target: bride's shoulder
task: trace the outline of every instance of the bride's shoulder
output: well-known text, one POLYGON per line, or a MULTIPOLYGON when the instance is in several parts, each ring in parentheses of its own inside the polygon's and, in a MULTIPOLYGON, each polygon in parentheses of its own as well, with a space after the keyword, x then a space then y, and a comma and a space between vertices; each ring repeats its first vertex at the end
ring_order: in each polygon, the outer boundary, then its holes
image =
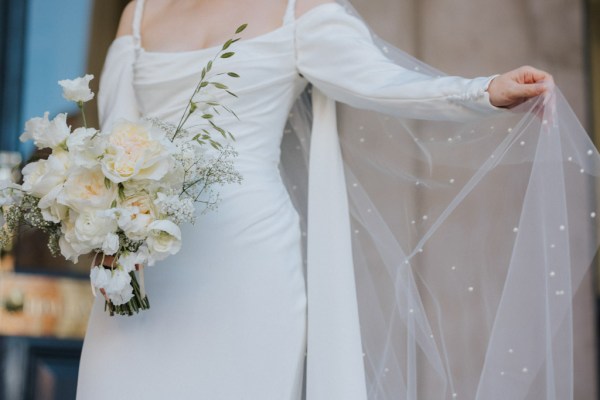
POLYGON ((296 7, 296 16, 299 17, 317 6, 329 3, 335 3, 335 0, 297 0, 296 7))
MULTIPOLYGON (((117 31, 116 37, 131 35, 133 34, 133 21, 138 0, 131 0, 125 7, 122 13, 117 31)), ((162 10, 167 4, 167 0, 153 0, 148 4, 144 4, 144 16, 151 19, 153 15, 162 10)))
POLYGON ((133 25, 133 21, 135 10, 137 0, 133 0, 128 3, 122 12, 117 31, 116 37, 131 35, 133 30, 132 25, 133 25))

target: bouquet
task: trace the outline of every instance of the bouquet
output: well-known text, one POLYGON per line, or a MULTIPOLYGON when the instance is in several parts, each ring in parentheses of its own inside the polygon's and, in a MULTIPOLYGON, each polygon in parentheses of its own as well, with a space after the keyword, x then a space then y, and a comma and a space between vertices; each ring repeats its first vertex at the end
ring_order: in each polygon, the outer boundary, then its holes
MULTIPOLYGON (((200 93, 208 87, 236 96, 227 86, 215 79, 219 76, 240 77, 234 72, 212 74, 213 62, 234 56, 234 52, 226 51, 240 37, 229 39, 211 61, 202 69, 199 80, 177 126, 159 120, 119 121, 106 132, 87 127, 83 105, 94 97, 88 85, 93 76, 60 81, 65 99, 77 102, 85 125, 73 130, 67 124, 67 114, 59 114, 50 121, 47 113, 42 117, 33 118, 27 122, 21 140, 33 140, 36 148, 52 150, 48 158, 29 163, 22 169, 23 181, 21 185, 9 184, 5 186, 0 197, 5 224, 0 234, 0 245, 7 246, 22 224, 47 232, 49 239, 48 246, 54 255, 62 254, 66 259, 76 262, 81 255, 94 254, 90 276, 94 296, 97 288, 106 299, 105 308, 110 314, 131 315, 150 307, 143 285, 143 268, 178 252, 181 246, 181 223, 194 223, 198 204, 202 212, 216 208, 220 196, 215 186, 242 181, 234 166, 235 150, 226 142, 234 139, 232 134, 219 126, 216 117, 223 111, 236 115, 232 110, 212 96, 203 96, 211 100, 198 100, 200 93), (186 121, 196 113, 204 123, 187 130, 186 121), (105 262, 105 256, 111 256, 111 262, 105 262), (215 134, 225 140, 214 140, 215 134), (140 274, 140 282, 136 276, 136 269, 140 274)), ((247 25, 242 25, 236 31, 237 36, 247 25)))

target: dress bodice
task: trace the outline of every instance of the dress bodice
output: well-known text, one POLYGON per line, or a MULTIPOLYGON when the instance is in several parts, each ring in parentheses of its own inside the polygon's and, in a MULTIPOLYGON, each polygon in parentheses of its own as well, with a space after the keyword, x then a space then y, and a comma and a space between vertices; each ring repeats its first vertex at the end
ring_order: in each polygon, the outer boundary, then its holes
MULTIPOLYGON (((279 161, 279 150, 283 129, 290 109, 295 99, 308 83, 298 73, 296 68, 292 24, 286 24, 275 30, 251 39, 239 41, 229 48, 236 53, 232 58, 215 60, 210 74, 214 76, 222 72, 237 72, 241 78, 235 78, 223 75, 213 79, 228 86, 238 97, 234 97, 210 85, 201 89, 196 99, 213 99, 234 110, 238 118, 224 111, 214 119, 216 123, 233 134, 236 140, 233 144, 239 154, 239 162, 252 159, 275 168, 279 161)), ((192 51, 170 53, 146 51, 140 48, 134 67, 134 89, 141 113, 149 117, 177 123, 199 80, 201 69, 220 51, 220 46, 192 51)), ((199 112, 188 121, 187 126, 208 125, 199 112)))

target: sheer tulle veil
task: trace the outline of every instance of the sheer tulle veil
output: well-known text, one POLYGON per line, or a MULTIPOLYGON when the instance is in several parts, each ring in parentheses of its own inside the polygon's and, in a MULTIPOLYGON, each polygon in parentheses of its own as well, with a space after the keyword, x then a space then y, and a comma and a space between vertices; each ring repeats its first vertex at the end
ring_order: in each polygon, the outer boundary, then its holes
MULTIPOLYGON (((543 97, 531 100, 515 109, 467 122, 425 121, 404 120, 369 111, 349 109, 338 104, 338 133, 345 184, 343 198, 347 198, 349 215, 348 236, 351 241, 366 386, 369 399, 571 399, 573 395, 572 299, 597 249, 597 206, 595 191, 600 170, 598 153, 557 87, 543 97)), ((290 193, 310 235, 309 196, 328 195, 309 192, 309 168, 313 168, 315 132, 310 131, 323 96, 309 87, 294 106, 284 135, 281 170, 290 193)), ((442 74, 373 35, 374 43, 397 65, 433 77, 442 74)), ((350 14, 357 14, 347 1, 339 1, 350 14)), ((330 225, 333 221, 319 221, 320 226, 330 225)), ((308 358, 312 350, 309 335, 308 358)), ((309 300, 309 333, 311 328, 309 300)))

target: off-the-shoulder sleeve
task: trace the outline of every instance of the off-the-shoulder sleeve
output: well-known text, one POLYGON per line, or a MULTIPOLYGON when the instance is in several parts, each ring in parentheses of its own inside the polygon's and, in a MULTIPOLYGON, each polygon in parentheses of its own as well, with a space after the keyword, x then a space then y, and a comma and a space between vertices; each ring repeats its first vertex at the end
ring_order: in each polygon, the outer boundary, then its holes
POLYGON ((488 114, 496 113, 502 111, 490 104, 487 88, 493 77, 483 77, 472 79, 450 76, 434 77, 401 67, 387 57, 374 43, 368 28, 360 19, 347 13, 338 3, 328 3, 314 8, 296 20, 296 46, 297 68, 304 77, 327 95, 338 101, 360 108, 370 109, 402 117, 439 120, 453 120, 462 121, 488 114))
POLYGON ((133 67, 135 59, 135 50, 132 36, 123 36, 116 39, 110 46, 101 75, 98 94, 98 109, 101 129, 110 129, 114 121, 122 118, 135 121, 139 118, 139 114, 138 107, 133 86, 133 67))

